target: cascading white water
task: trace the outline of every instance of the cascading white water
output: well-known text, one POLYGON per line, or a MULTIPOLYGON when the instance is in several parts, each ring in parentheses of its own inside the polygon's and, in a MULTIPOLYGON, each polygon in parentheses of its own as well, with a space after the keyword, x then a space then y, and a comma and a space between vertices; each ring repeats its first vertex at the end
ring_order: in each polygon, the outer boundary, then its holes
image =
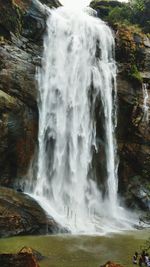
POLYGON ((43 207, 58 221, 65 226, 69 227, 73 232, 103 232, 110 231, 125 227, 126 224, 121 224, 121 209, 118 204, 117 197, 117 167, 115 137, 114 133, 115 129, 116 104, 116 65, 114 59, 114 40, 113 35, 109 27, 102 21, 84 12, 80 12, 76 13, 61 7, 56 10, 51 10, 47 23, 47 34, 44 40, 44 52, 42 66, 38 71, 39 97, 39 142, 38 171, 36 184, 34 190, 34 195, 40 202, 43 207), (107 198, 103 199, 96 183, 93 178, 91 167, 94 147, 96 150, 96 126, 94 114, 95 106, 96 101, 100 96, 104 112, 106 165, 107 173, 107 198))
POLYGON ((147 88, 147 84, 145 82, 143 85, 143 107, 144 117, 144 121, 148 122, 149 120, 149 110, 148 101, 149 97, 147 88))

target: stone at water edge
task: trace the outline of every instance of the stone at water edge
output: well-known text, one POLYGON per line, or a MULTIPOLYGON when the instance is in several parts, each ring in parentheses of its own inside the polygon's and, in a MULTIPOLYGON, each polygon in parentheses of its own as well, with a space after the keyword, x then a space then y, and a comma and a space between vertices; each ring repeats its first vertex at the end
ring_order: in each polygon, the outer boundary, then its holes
POLYGON ((3 267, 36 267, 40 267, 38 263, 38 261, 40 261, 45 258, 44 257, 41 253, 37 251, 32 248, 28 247, 24 247, 18 252, 20 253, 14 254, 0 254, 0 266, 3 267))
POLYGON ((103 265, 99 266, 102 267, 124 267, 122 265, 109 261, 103 265))
POLYGON ((26 253, 34 256, 37 261, 40 261, 44 259, 45 258, 41 253, 37 251, 32 248, 28 247, 23 247, 19 252, 18 254, 25 254, 26 253))
POLYGON ((32 254, 25 253, 21 253, 19 254, 0 254, 0 266, 5 267, 9 267, 7 266, 12 267, 40 267, 35 258, 32 254))
POLYGON ((19 193, 14 190, 2 187, 0 187, 0 237, 7 237, 21 235, 36 235, 40 234, 41 235, 54 233, 67 232, 67 230, 62 227, 51 217, 47 217, 44 211, 36 201, 27 195, 19 193))

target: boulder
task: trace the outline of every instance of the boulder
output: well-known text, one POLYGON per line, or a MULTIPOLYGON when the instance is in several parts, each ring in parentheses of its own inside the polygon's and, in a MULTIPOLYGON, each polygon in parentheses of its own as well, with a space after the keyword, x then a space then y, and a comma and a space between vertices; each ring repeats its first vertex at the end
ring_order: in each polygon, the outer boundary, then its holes
POLYGON ((6 267, 10 266, 9 267, 39 267, 39 265, 33 256, 27 253, 23 253, 19 254, 0 254, 0 266, 6 267))
POLYGON ((7 267, 40 267, 38 263, 38 261, 40 261, 44 258, 41 254, 41 253, 37 251, 32 248, 28 247, 24 247, 16 254, 0 254, 0 266, 7 267))
POLYGON ((55 233, 62 232, 66 231, 49 216, 46 215, 46 214, 37 202, 29 196, 25 194, 17 192, 11 189, 0 187, 0 237, 5 237, 21 235, 27 235, 55 233))
POLYGON ((14 254, 0 254, 0 266, 6 267, 10 266, 8 267, 39 267, 38 261, 43 259, 43 257, 40 252, 36 251, 33 249, 28 247, 24 247, 18 252, 20 253, 14 254))
POLYGON ((41 253, 37 251, 32 248, 28 247, 23 247, 19 252, 19 254, 26 254, 24 253, 28 254, 33 255, 37 261, 40 261, 44 259, 45 258, 41 253))
POLYGON ((122 265, 109 261, 103 265, 99 266, 102 267, 124 267, 122 265))

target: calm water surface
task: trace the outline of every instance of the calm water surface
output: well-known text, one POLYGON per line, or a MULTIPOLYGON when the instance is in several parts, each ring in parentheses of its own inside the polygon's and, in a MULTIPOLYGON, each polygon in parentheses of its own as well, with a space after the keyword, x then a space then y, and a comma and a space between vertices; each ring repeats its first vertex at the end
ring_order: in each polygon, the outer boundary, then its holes
POLYGON ((127 232, 123 234, 115 234, 107 236, 73 236, 69 235, 45 236, 35 236, 8 238, 4 239, 0 239, 0 253, 9 252, 13 253, 17 252, 24 246, 29 246, 37 250, 47 257, 44 261, 40 262, 40 267, 99 267, 100 264, 104 263, 108 260, 112 260, 123 265, 125 267, 129 267, 133 266, 131 260, 135 250, 139 251, 144 244, 145 240, 150 236, 150 230, 127 232))

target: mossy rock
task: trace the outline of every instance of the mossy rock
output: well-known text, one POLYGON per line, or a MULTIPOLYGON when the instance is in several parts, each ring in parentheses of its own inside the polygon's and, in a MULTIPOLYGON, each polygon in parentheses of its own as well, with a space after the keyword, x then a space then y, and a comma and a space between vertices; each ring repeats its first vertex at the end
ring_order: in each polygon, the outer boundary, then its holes
POLYGON ((116 29, 116 57, 117 61, 123 63, 125 68, 124 69, 124 75, 132 81, 141 84, 143 80, 141 76, 140 71, 144 68, 145 60, 145 49, 144 42, 145 36, 139 28, 139 27, 135 26, 131 26, 123 25, 118 23, 115 25, 116 29))
POLYGON ((141 75, 139 71, 138 70, 136 65, 131 65, 131 72, 129 72, 128 76, 129 76, 131 80, 139 83, 142 84, 143 80, 141 75))
POLYGON ((12 32, 17 35, 19 35, 21 31, 22 27, 22 19, 24 10, 20 8, 20 6, 16 4, 17 3, 13 0, 1 0, 0 7, 0 29, 4 28, 3 29, 3 32, 1 29, 0 34, 1 35, 5 34, 3 33, 4 29, 6 32, 12 32))
MULTIPOLYGON (((10 39, 10 34, 11 32, 18 36, 22 33, 23 27, 23 20, 25 15, 32 10, 36 9, 37 6, 35 1, 33 0, 1 0, 0 7, 0 37, 5 37, 6 39, 10 39)), ((61 5, 58 0, 41 0, 41 3, 46 4, 50 7, 57 7, 61 5)))

